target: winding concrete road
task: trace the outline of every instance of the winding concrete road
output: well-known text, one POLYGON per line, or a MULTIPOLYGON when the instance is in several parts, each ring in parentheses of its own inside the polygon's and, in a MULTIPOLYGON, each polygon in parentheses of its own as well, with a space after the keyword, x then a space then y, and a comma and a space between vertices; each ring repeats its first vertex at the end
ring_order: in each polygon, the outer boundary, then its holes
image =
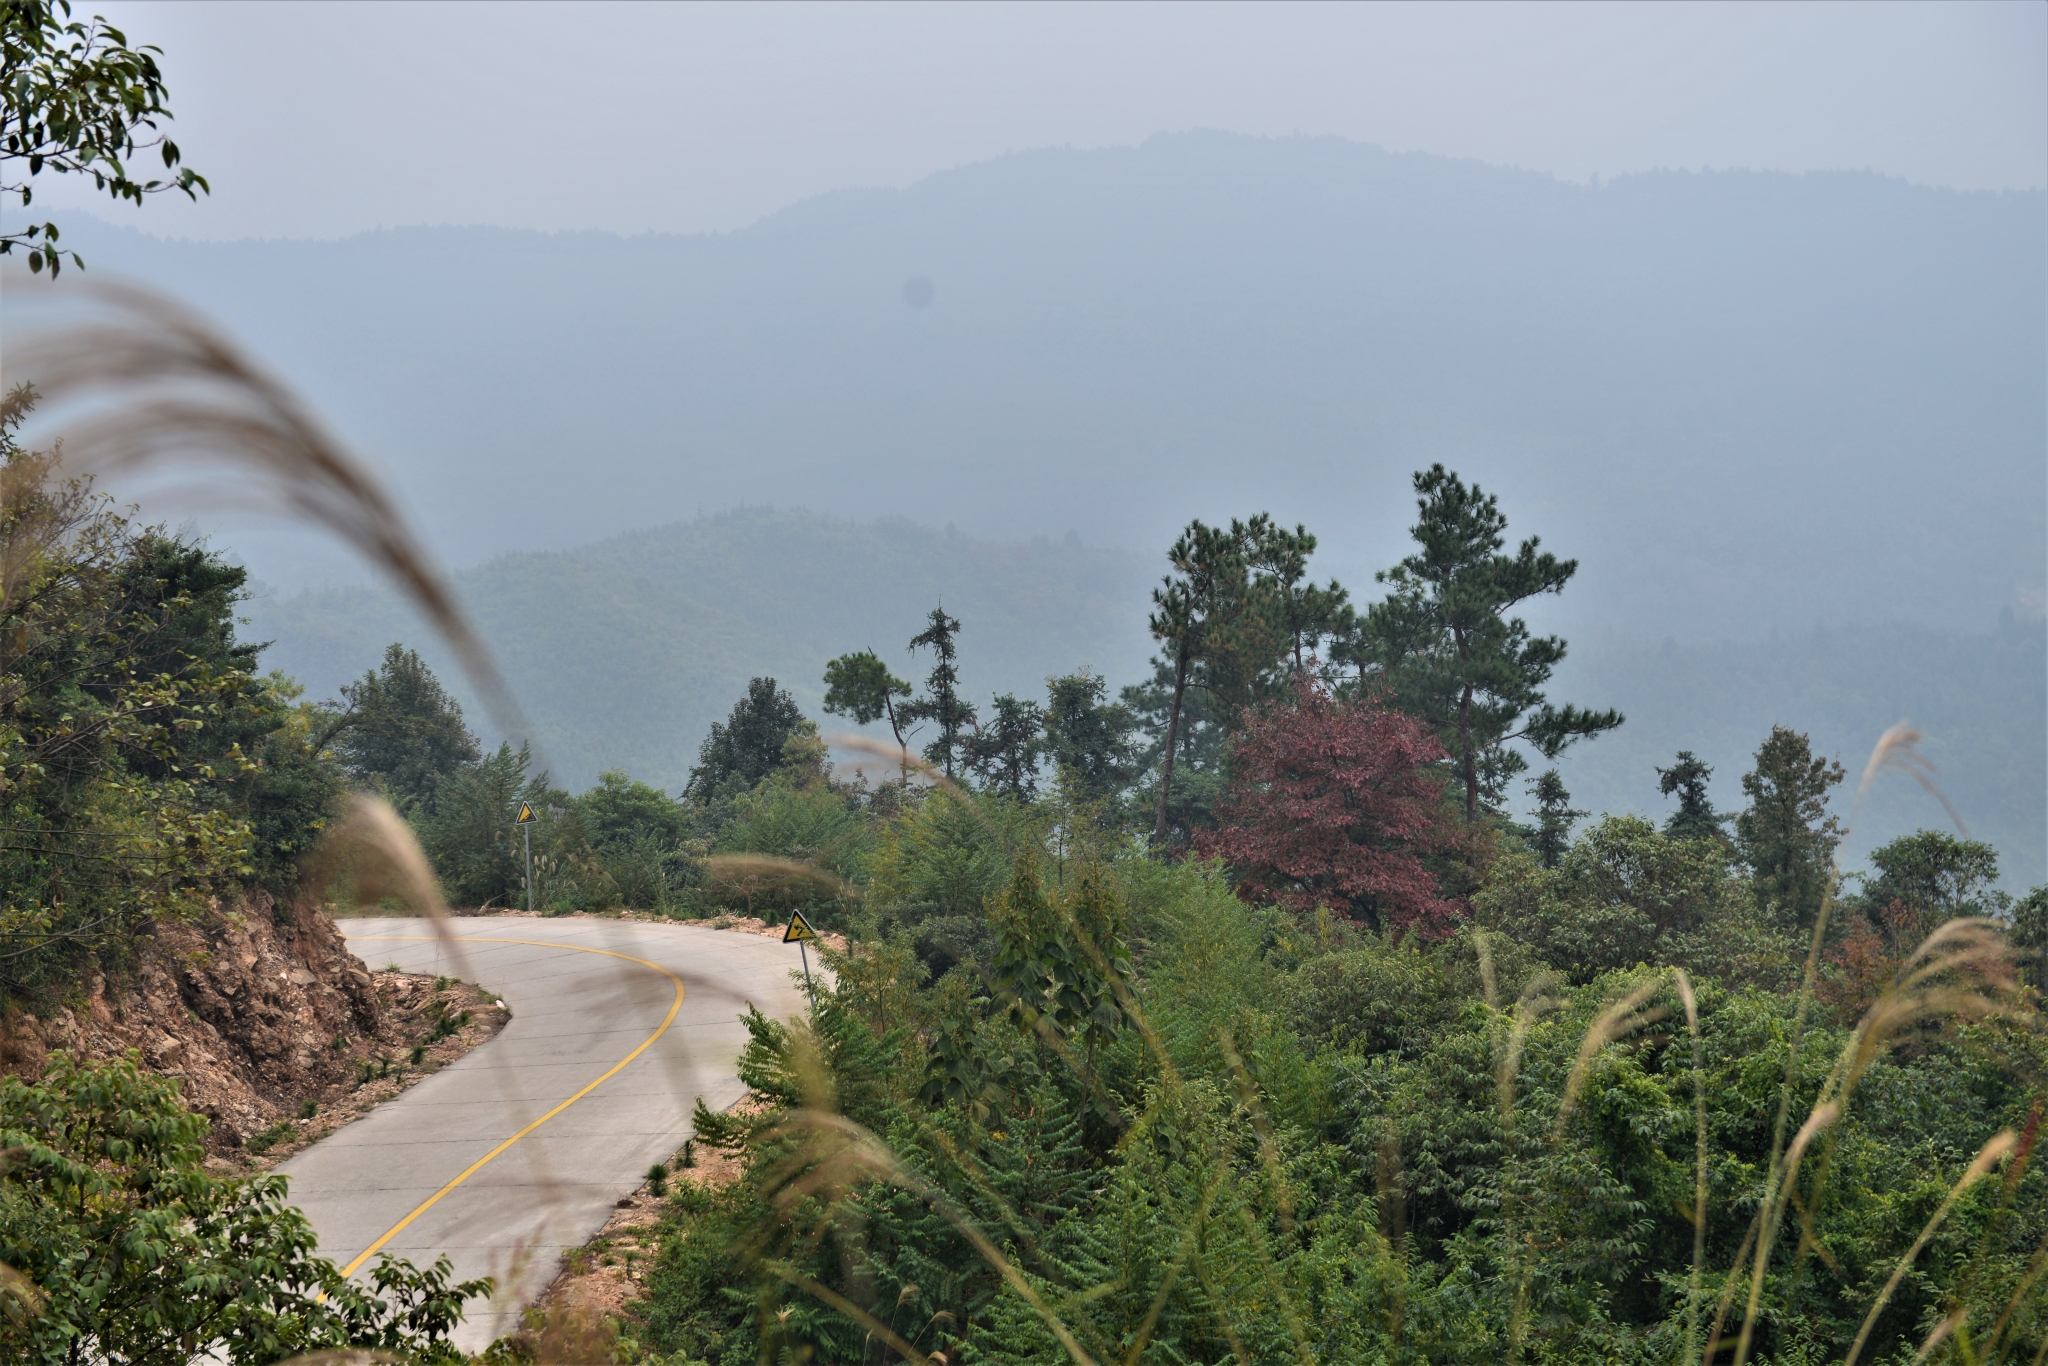
POLYGON ((489 1306, 473 1303, 455 1344, 474 1352, 508 1331, 555 1275, 561 1254, 595 1236, 619 1198, 641 1185, 651 1164, 666 1160, 688 1136, 695 1101, 719 1111, 744 1094, 734 1066, 747 1035, 738 1018, 750 1002, 777 1019, 802 1009, 797 950, 767 937, 671 924, 504 917, 442 921, 451 942, 425 919, 342 919, 348 947, 368 964, 458 977, 502 994, 513 1014, 499 1036, 277 1168, 319 1235, 321 1252, 354 1273, 383 1251, 426 1265, 446 1252, 458 1278, 492 1275, 500 1290, 489 1306))

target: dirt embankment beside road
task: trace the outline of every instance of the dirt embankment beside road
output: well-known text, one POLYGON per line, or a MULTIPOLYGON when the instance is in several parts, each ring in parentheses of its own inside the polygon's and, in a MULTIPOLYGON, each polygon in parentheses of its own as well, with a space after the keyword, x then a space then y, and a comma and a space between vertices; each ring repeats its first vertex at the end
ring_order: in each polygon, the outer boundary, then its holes
POLYGON ((54 1048, 99 1061, 137 1052, 145 1068, 178 1081, 186 1104, 212 1120, 208 1155, 237 1167, 263 1166, 491 1036, 507 1016, 492 998, 460 984, 372 971, 347 948, 331 917, 315 908, 279 913, 260 895, 197 923, 161 924, 128 973, 113 981, 94 975, 68 1001, 36 1015, 17 1011, 0 1024, 0 1071, 35 1078, 54 1048))

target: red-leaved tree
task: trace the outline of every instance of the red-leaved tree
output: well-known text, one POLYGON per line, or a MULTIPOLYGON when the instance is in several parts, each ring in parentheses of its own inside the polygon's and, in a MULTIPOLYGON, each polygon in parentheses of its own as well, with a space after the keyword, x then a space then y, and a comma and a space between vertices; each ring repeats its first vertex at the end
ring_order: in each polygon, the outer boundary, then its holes
POLYGON ((1368 701, 1344 702, 1304 675, 1285 702, 1248 721, 1233 750, 1231 782, 1218 805, 1219 828, 1198 835, 1198 851, 1221 857, 1237 871, 1245 892, 1300 911, 1320 906, 1386 930, 1434 937, 1448 932, 1459 909, 1444 896, 1421 856, 1455 846, 1459 834, 1444 804, 1441 763, 1446 752, 1422 723, 1368 701))

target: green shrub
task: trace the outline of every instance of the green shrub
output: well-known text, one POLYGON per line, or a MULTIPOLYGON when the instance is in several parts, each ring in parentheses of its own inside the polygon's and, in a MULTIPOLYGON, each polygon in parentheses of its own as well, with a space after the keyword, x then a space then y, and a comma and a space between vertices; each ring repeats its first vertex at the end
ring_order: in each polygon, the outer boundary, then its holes
POLYGON ((1472 902, 1478 922, 1524 944, 1580 984, 1603 972, 1643 964, 1673 964, 1707 975, 1774 988, 1786 986, 1804 953, 1804 937, 1760 911, 1750 886, 1735 872, 1732 850, 1720 839, 1675 839, 1635 816, 1608 816, 1575 838, 1556 869, 1545 868, 1533 854, 1511 853, 1502 858, 1472 902))
POLYGON ((286 1142, 297 1136, 297 1128, 289 1121, 280 1121, 246 1138, 243 1145, 246 1151, 253 1155, 261 1155, 279 1143, 286 1142))
POLYGON ((734 817, 720 832, 715 844, 717 852, 762 854, 816 863, 849 881, 860 875, 868 847, 868 824, 857 799, 820 782, 800 783, 787 774, 774 776, 734 800, 734 817))
POLYGON ((1376 939, 1362 946, 1312 958, 1294 971, 1283 992, 1284 1011, 1290 1025, 1306 1046, 1345 1049, 1356 1047, 1368 1053, 1416 1051, 1456 1014, 1457 1003, 1436 960, 1410 945, 1390 945, 1376 939))
POLYGON ((315 1254, 315 1236, 303 1216, 289 1206, 283 1178, 222 1179, 203 1170, 205 1120, 181 1107, 174 1083, 139 1072, 132 1061, 85 1067, 55 1052, 40 1083, 0 1078, 0 1147, 9 1162, 0 1185, 0 1259, 35 1287, 32 1301, 13 1298, 0 1318, 0 1359, 39 1366, 65 1366, 81 1360, 180 1362, 200 1357, 259 1366, 307 1352, 350 1347, 386 1351, 409 1361, 452 1364, 462 1358, 446 1342, 467 1300, 490 1293, 488 1280, 451 1284, 446 1258, 424 1272, 391 1257, 379 1260, 367 1289, 315 1254))
POLYGON ((877 834, 866 866, 868 903, 883 910, 917 908, 926 914, 979 915, 986 899, 1006 882, 1016 837, 1030 831, 1028 817, 1016 806, 993 799, 958 794, 937 788, 908 803, 877 834))

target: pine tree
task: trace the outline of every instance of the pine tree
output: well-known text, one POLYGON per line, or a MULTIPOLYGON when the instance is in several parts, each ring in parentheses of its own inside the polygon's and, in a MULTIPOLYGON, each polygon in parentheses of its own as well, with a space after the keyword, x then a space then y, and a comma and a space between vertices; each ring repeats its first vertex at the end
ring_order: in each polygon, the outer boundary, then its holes
POLYGON ((1537 800, 1536 821, 1532 843, 1544 866, 1548 868, 1557 868, 1569 844, 1572 826, 1577 819, 1589 813, 1569 808, 1571 797, 1556 769, 1547 770, 1529 784, 1530 790, 1537 800))
POLYGON ((963 739, 961 747, 964 763, 990 788, 1026 802, 1036 795, 1036 774, 1043 747, 1044 714, 1037 704, 1006 693, 994 697, 992 717, 963 739))
POLYGON ((1391 593, 1368 611, 1357 647, 1361 660, 1386 687, 1391 704, 1436 726, 1457 768, 1467 821, 1475 820, 1481 805, 1498 803, 1509 780, 1528 765, 1509 745, 1520 739, 1551 760, 1569 744, 1617 727, 1624 719, 1619 711, 1589 711, 1547 703, 1542 689, 1567 649, 1560 636, 1532 637, 1523 621, 1505 613, 1532 596, 1561 593, 1578 564, 1539 551, 1539 538, 1526 538, 1512 555, 1501 554, 1507 523, 1495 499, 1438 464, 1413 476, 1421 518, 1411 530, 1420 551, 1377 576, 1391 593))
POLYGON ((714 723, 700 749, 699 762, 691 771, 684 796, 708 803, 722 793, 748 790, 782 766, 785 746, 790 738, 808 725, 794 699, 771 676, 750 679, 746 694, 736 703, 726 722, 714 723))
POLYGON ((1248 561, 1253 574, 1252 587, 1277 629, 1278 637, 1291 653, 1291 671, 1298 675, 1306 669, 1308 658, 1324 638, 1344 635, 1354 624, 1347 591, 1333 579, 1325 588, 1307 581, 1307 561, 1318 545, 1317 538, 1299 523, 1291 533, 1263 514, 1252 519, 1248 561))
MULTIPOLYGON (((828 713, 850 717, 861 726, 886 718, 900 750, 907 753, 905 726, 909 719, 898 705, 898 699, 912 696, 911 684, 894 677, 880 657, 870 650, 844 655, 827 662, 824 679, 827 689, 822 708, 828 713)), ((908 763, 901 764, 903 781, 907 782, 908 763)))
POLYGON ((1662 795, 1679 797, 1679 808, 1666 822, 1664 832, 1676 838, 1726 840, 1727 836, 1722 827, 1732 817, 1713 812, 1707 786, 1713 770, 1690 751, 1679 751, 1671 768, 1657 768, 1662 795))
POLYGON ((904 719, 929 720, 937 725, 938 735, 925 751, 926 758, 940 766, 949 780, 955 777, 956 760, 961 756, 962 736, 976 722, 976 710, 959 696, 956 637, 963 623, 946 615, 942 605, 931 611, 928 628, 910 641, 910 649, 930 648, 935 660, 928 678, 926 695, 897 710, 904 719))
POLYGON ((421 839, 447 896, 458 906, 518 905, 526 882, 521 837, 512 822, 522 802, 530 802, 543 817, 535 843, 543 854, 548 850, 553 814, 548 802, 549 788, 545 775, 529 776, 531 756, 526 744, 515 750, 503 743, 496 752, 462 768, 442 785, 430 815, 422 822, 421 839))
POLYGON ((1779 909, 1802 925, 1811 925, 1826 894, 1833 852, 1845 834, 1837 818, 1827 812, 1828 791, 1843 781, 1845 771, 1838 762, 1813 756, 1808 736, 1777 725, 1755 754, 1755 768, 1741 780, 1750 804, 1736 819, 1737 853, 1751 869, 1759 905, 1779 909))
POLYGON ((1131 782, 1130 736, 1138 721, 1129 706, 1106 702, 1106 680, 1084 669, 1078 673, 1049 679, 1043 742, 1056 770, 1074 775, 1082 800, 1100 800, 1118 793, 1131 782))
POLYGON ((1153 838, 1155 845, 1165 844, 1171 785, 1187 690, 1196 665, 1209 650, 1244 594, 1246 570, 1239 536, 1194 520, 1167 552, 1173 571, 1153 593, 1154 610, 1149 621, 1152 634, 1166 645, 1173 679, 1161 760, 1160 788, 1153 838))

